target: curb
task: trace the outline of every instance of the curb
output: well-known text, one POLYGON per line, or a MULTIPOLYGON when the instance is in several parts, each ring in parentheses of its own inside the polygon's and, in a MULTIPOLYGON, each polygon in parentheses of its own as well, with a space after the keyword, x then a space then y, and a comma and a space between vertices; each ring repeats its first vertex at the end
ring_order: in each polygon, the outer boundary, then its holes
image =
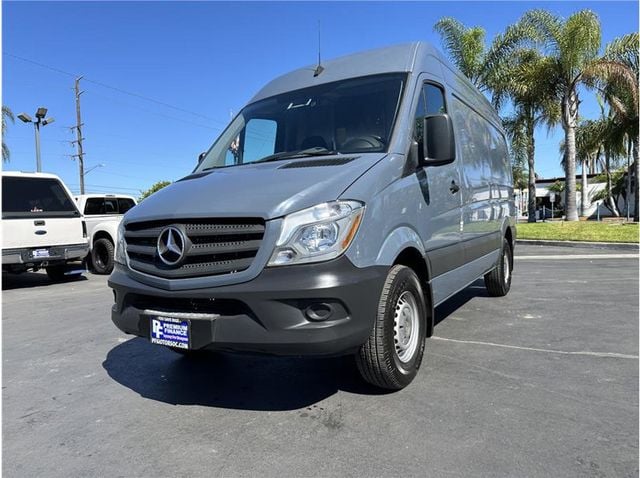
POLYGON ((616 250, 639 251, 640 245, 635 243, 622 243, 600 242, 563 241, 543 240, 517 239, 516 244, 527 245, 560 246, 563 247, 590 248, 616 250))

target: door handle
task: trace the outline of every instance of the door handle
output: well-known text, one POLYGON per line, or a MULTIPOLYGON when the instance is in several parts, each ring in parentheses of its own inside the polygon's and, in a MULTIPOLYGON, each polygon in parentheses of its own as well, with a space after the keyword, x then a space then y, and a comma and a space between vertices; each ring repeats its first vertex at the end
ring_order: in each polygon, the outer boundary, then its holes
POLYGON ((460 189, 460 187, 456 184, 454 180, 452 180, 449 189, 452 194, 453 194, 457 193, 460 189))

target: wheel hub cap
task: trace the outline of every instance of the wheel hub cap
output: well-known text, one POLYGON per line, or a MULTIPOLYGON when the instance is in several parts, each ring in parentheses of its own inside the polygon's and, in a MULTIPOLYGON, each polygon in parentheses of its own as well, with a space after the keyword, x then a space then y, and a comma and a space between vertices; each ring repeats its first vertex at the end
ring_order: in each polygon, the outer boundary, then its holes
POLYGON ((399 298, 396 304, 394 316, 394 341, 396 354, 401 362, 405 363, 410 361, 413 357, 418 347, 419 329, 418 311, 417 302, 413 294, 406 290, 399 298))
POLYGON ((503 254, 503 268, 504 280, 505 284, 507 284, 510 276, 510 268, 509 257, 506 251, 503 254))

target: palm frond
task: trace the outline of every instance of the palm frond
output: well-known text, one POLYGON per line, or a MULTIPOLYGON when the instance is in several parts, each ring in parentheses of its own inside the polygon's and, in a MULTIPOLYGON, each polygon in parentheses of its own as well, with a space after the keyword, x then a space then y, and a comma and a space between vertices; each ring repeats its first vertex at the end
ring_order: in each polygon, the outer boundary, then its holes
POLYGON ((595 60, 598 54, 601 44, 601 31, 600 22, 598 16, 590 10, 582 10, 570 16, 566 21, 560 35, 559 44, 559 58, 565 72, 566 76, 575 78, 581 74, 591 61, 595 60))

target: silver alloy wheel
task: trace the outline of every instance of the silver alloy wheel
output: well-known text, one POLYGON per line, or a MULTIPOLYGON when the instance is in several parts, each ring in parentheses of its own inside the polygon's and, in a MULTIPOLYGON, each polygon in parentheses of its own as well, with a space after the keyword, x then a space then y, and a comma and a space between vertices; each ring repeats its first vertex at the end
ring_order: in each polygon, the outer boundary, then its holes
POLYGON ((507 284, 509 280, 511 271, 510 270, 509 256, 507 251, 506 249, 503 253, 503 269, 504 283, 507 284))
POLYGON ((419 344, 418 343, 420 334, 419 327, 419 312, 416 300, 412 292, 406 291, 401 294, 395 306, 394 323, 394 340, 395 350, 399 360, 403 363, 409 362, 414 356, 419 344))

